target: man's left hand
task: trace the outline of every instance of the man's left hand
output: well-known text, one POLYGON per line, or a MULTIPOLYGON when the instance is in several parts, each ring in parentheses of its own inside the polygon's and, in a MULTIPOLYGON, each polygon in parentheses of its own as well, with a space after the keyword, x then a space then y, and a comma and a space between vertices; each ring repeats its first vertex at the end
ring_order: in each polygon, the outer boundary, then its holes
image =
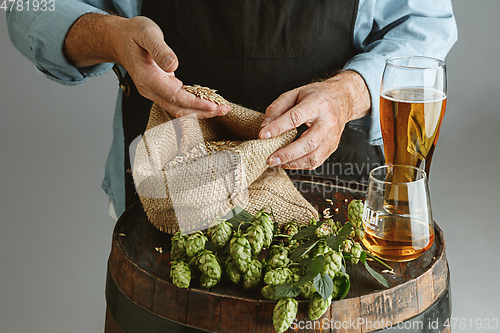
POLYGON ((266 109, 264 125, 260 132, 260 139, 266 139, 277 136, 291 129, 305 124, 309 127, 298 140, 272 154, 268 160, 269 166, 277 166, 288 169, 302 169, 313 170, 322 164, 337 148, 345 125, 348 121, 360 118, 368 114, 371 106, 369 91, 361 75, 352 71, 345 71, 327 80, 309 84, 284 93, 266 109))

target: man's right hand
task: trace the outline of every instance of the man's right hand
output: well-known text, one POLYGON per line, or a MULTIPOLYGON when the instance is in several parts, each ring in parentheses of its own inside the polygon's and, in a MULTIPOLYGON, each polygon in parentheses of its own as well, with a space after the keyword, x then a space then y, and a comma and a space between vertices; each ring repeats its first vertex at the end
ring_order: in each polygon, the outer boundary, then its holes
POLYGON ((175 54, 165 42, 163 33, 156 23, 145 17, 137 17, 130 19, 93 13, 84 15, 74 24, 68 33, 64 46, 64 53, 69 62, 78 68, 106 62, 118 62, 126 68, 141 95, 157 103, 168 112, 174 116, 179 117, 191 114, 196 114, 198 118, 208 118, 225 114, 230 111, 230 106, 218 106, 212 102, 198 98, 182 89, 183 83, 175 77, 174 72, 180 64, 175 54))

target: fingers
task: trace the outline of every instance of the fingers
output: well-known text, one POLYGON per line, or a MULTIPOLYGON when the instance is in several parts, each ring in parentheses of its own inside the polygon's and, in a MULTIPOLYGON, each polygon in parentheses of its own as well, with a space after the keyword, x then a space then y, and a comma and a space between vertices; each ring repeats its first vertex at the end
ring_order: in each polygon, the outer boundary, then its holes
POLYGON ((277 166, 289 169, 303 169, 312 170, 320 166, 336 149, 338 145, 342 131, 341 128, 338 133, 333 134, 334 130, 321 122, 317 122, 301 136, 298 140, 279 150, 269 157, 268 162, 269 166, 277 166))
MULTIPOLYGON (((310 124, 318 117, 310 110, 315 110, 312 101, 302 101, 302 102, 294 106, 283 113, 275 119, 267 118, 267 113, 263 124, 267 124, 260 130, 259 137, 262 139, 268 139, 272 137, 275 137, 291 129, 296 128, 303 124, 310 124), (273 119, 271 121, 265 119, 273 119)), ((271 111, 274 114, 279 114, 282 110, 280 105, 278 109, 271 111)), ((285 109, 285 104, 282 104, 285 109)))
POLYGON ((171 48, 165 43, 163 34, 161 30, 153 21, 150 20, 146 22, 141 37, 137 39, 138 45, 145 49, 149 54, 157 65, 163 70, 167 72, 174 72, 178 66, 178 61, 177 57, 171 48))

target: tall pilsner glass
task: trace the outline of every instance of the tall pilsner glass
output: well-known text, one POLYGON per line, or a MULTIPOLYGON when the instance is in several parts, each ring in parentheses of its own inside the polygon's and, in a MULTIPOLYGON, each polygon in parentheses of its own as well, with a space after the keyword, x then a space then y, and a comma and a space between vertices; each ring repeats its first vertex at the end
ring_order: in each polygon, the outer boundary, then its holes
POLYGON ((424 169, 429 176, 431 161, 438 138, 441 124, 445 111, 447 96, 447 80, 445 63, 439 59, 417 56, 389 58, 386 62, 381 85, 380 116, 384 147, 386 164, 401 165, 408 165, 424 169))

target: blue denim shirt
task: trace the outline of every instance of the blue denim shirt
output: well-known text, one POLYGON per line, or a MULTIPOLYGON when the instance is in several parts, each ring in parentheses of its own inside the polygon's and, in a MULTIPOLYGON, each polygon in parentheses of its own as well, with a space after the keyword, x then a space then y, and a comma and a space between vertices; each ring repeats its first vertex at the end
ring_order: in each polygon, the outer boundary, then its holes
MULTIPOLYGON (((385 61, 388 57, 407 55, 424 55, 444 59, 457 39, 457 29, 452 7, 451 0, 360 0, 356 19, 353 39, 359 54, 354 57, 345 65, 343 69, 357 71, 364 79, 370 91, 372 103, 371 115, 351 122, 350 126, 366 131, 370 143, 374 145, 383 144, 379 120, 379 94, 381 79, 385 61)), ((55 0, 55 11, 7 11, 7 19, 10 39, 23 55, 33 62, 37 68, 49 78, 62 84, 75 85, 86 81, 89 77, 101 75, 110 70, 113 64, 106 63, 82 68, 75 68, 67 62, 62 51, 66 34, 77 19, 86 13, 103 13, 112 12, 124 17, 133 17, 140 14, 142 0, 55 0)), ((117 215, 121 215, 125 209, 124 168, 124 155, 121 107, 121 91, 119 91, 113 124, 113 140, 109 156, 106 163, 105 176, 102 187, 111 198, 117 215)))

